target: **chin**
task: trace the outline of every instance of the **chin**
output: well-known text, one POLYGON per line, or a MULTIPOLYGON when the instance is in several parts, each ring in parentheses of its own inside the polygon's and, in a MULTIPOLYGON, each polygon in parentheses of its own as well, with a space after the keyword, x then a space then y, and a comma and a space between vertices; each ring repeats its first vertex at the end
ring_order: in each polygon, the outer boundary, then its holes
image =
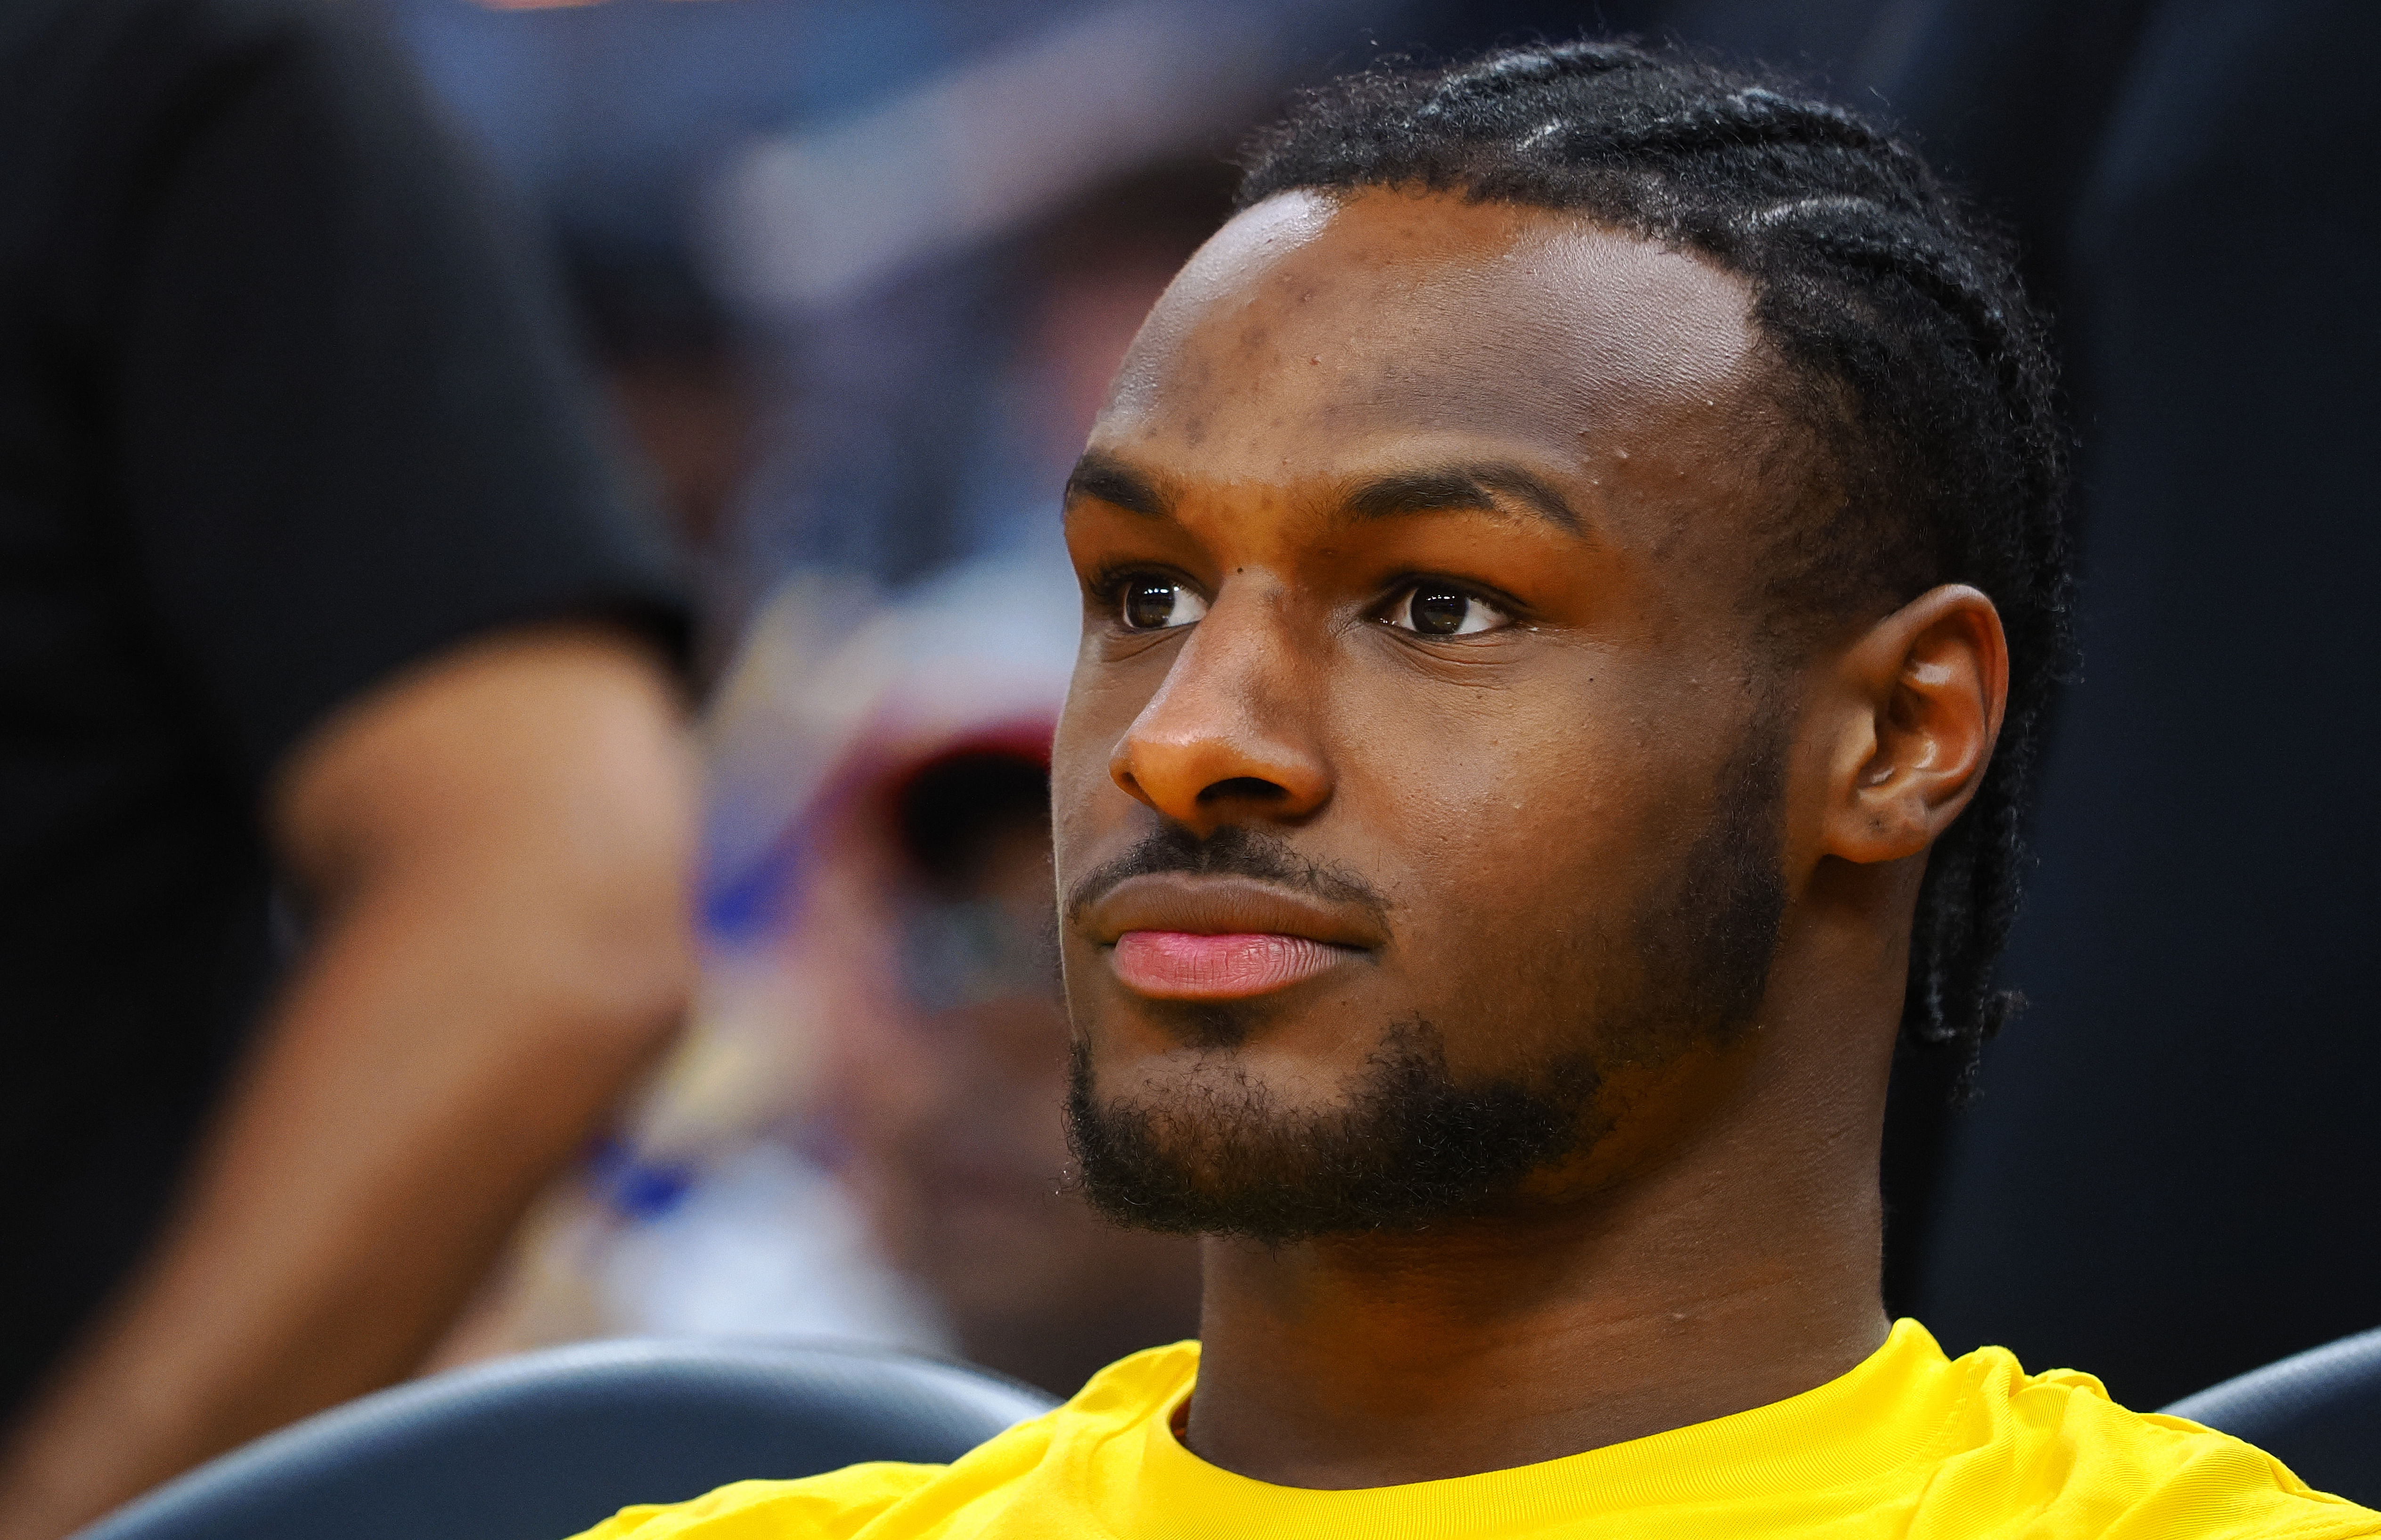
POLYGON ((1240 1236, 1273 1243, 1405 1229, 1500 1207, 1520 1193, 1534 1176, 1574 1160, 1588 1139, 1600 1080, 1584 1058, 1531 1079, 1494 1078, 1459 1083, 1449 1074, 1436 1029, 1416 1018, 1391 1023, 1332 1099, 1315 1104, 1284 1096, 1238 1054, 1173 1056, 1179 1071, 1131 1074, 1132 1093, 1120 1096, 1079 1043, 1069 1076, 1068 1119, 1078 1187, 1096 1209, 1121 1225, 1172 1233, 1240 1236))

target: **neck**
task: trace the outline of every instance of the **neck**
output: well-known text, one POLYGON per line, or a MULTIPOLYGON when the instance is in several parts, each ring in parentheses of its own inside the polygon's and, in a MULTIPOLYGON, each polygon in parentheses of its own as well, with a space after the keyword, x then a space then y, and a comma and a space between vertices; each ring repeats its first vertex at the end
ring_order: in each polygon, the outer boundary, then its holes
POLYGON ((1328 1489, 1391 1485, 1532 1464, 1769 1404, 1838 1377, 1878 1348, 1888 1327, 1878 1294, 1882 1220, 1875 1169, 1889 1033, 1858 1034, 1886 1048, 1847 1055, 1842 1018, 1794 1027, 1765 1018, 1725 1105, 1657 1160, 1581 1198, 1412 1231, 1272 1247, 1229 1240, 1206 1242, 1202 1359, 1187 1431, 1189 1448, 1214 1465, 1276 1485, 1328 1489))

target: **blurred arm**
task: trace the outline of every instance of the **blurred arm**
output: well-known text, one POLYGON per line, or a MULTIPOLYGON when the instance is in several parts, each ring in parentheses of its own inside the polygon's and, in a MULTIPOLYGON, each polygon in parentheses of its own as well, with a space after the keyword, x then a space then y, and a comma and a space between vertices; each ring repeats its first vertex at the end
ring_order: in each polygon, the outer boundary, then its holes
POLYGON ((571 1155, 678 1022, 690 976, 685 887, 692 845, 690 777, 671 683, 641 645, 598 627, 522 629, 446 654, 354 702, 301 742, 287 761, 270 806, 277 849, 313 909, 310 945, 215 1123, 180 1204, 152 1254, 29 1414, 0 1469, 0 1537, 49 1540, 186 1467, 289 1420, 403 1377, 418 1364, 481 1277, 533 1194, 571 1155))

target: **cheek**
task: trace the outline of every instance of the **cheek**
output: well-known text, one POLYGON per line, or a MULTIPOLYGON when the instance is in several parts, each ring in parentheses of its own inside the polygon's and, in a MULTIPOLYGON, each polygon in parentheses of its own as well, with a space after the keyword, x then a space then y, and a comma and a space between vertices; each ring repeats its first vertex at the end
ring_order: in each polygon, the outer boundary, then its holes
POLYGON ((1457 964, 1510 946, 1586 930, 1615 935, 1633 912, 1642 890, 1660 881, 1708 790, 1698 777, 1708 758, 1643 682, 1633 680, 1608 657, 1494 689, 1450 691, 1389 686, 1349 704, 1341 788, 1348 814, 1381 840, 1376 874, 1400 907, 1400 931, 1457 964))
POLYGON ((1069 849, 1080 850, 1099 833, 1105 823, 1121 815, 1129 801, 1111 778, 1108 764, 1117 745, 1146 700, 1146 691, 1136 693, 1112 671, 1080 665, 1065 703, 1052 746, 1052 779, 1054 858, 1062 885, 1068 873, 1069 849))

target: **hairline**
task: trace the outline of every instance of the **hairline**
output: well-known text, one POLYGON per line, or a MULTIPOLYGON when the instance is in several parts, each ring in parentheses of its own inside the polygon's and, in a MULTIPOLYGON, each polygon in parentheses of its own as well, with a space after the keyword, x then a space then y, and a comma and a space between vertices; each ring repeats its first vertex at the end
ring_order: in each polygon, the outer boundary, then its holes
MULTIPOLYGON (((1569 218, 1595 231, 1625 238, 1706 266, 1743 285, 1749 299, 1744 314, 1756 376, 1750 385, 1776 411, 1764 421, 1761 479, 1797 481, 1800 491, 1782 489, 1763 510, 1775 519, 1769 553, 1847 510, 1848 459, 1863 433, 1851 385, 1838 373, 1795 358, 1789 340, 1769 312, 1772 287, 1762 273, 1716 246, 1602 202, 1527 197, 1515 190, 1483 187, 1477 178, 1408 177, 1290 183, 1274 188, 1259 198, 1236 200, 1234 216, 1285 196, 1319 197, 1337 208, 1368 193, 1386 192, 1413 198, 1449 198, 1569 218), (1809 507, 1813 499, 1825 499, 1824 509, 1809 507)), ((1768 552, 1756 559, 1746 598, 1763 610, 1755 636, 1777 662, 1793 666, 1807 660, 1827 634, 1887 615, 1923 590, 1902 593, 1880 581, 1850 605, 1794 600, 1781 585, 1762 581, 1768 552)))

